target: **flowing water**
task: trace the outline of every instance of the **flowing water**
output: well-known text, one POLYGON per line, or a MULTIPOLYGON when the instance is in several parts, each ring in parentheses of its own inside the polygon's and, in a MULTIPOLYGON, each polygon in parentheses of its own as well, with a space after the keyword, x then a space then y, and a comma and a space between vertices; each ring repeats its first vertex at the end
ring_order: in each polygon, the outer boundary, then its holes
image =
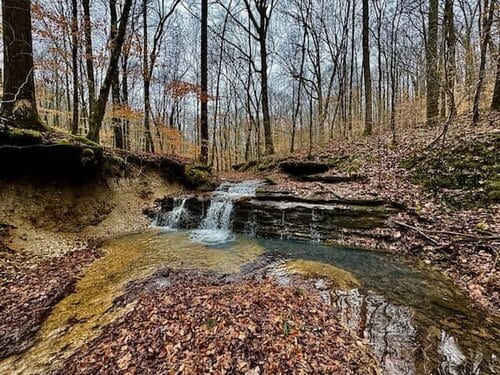
MULTIPOLYGON (((63 299, 54 309, 36 337, 34 345, 22 354, 0 361, 0 374, 46 374, 82 344, 98 335, 103 326, 126 313, 133 305, 113 309, 113 300, 123 294, 126 283, 145 278, 166 267, 174 269, 194 269, 227 274, 236 274, 245 269, 264 265, 282 283, 293 282, 292 273, 314 276, 317 288, 347 329, 369 342, 382 366, 384 374, 500 374, 499 360, 500 320, 472 307, 471 302, 452 283, 437 272, 385 254, 373 252, 285 240, 267 240, 232 234, 230 220, 233 200, 253 193, 258 185, 257 181, 240 186, 226 185, 218 190, 199 230, 191 231, 173 230, 183 213, 173 214, 168 219, 169 230, 154 229, 117 238, 108 242, 104 247, 105 255, 86 269, 76 288, 76 292, 63 299)), ((181 200, 176 208, 184 207, 181 200)))
POLYGON ((245 197, 253 196, 262 182, 258 180, 250 180, 238 184, 228 183, 224 183, 217 189, 213 196, 209 207, 204 218, 201 223, 200 228, 191 232, 191 239, 195 242, 212 245, 230 242, 234 240, 234 236, 232 232, 231 223, 231 217, 233 209, 233 202, 238 199, 245 197))
POLYGON ((216 272, 237 273, 242 266, 253 263, 264 251, 260 244, 248 238, 237 238, 228 246, 209 247, 191 241, 187 233, 153 229, 147 232, 132 234, 115 239, 104 245, 105 256, 99 259, 87 268, 77 284, 75 293, 69 295, 57 304, 35 338, 35 345, 22 354, 10 357, 0 362, 0 374, 46 374, 82 344, 96 337, 103 326, 126 313, 132 306, 119 309, 112 309, 114 299, 122 295, 128 282, 146 278, 155 272, 167 267, 174 269, 193 269, 216 272))
POLYGON ((179 229, 180 222, 182 217, 185 213, 185 204, 187 200, 186 198, 174 198, 174 206, 172 211, 165 213, 159 213, 155 219, 153 223, 153 227, 160 227, 166 230, 175 230, 179 229))

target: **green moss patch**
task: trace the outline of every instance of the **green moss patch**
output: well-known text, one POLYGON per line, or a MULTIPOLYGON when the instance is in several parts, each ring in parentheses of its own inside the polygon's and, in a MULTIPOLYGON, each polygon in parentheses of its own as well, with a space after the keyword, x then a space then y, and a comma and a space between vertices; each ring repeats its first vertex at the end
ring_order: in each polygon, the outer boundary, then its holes
POLYGON ((34 130, 24 129, 7 126, 0 126, 0 145, 4 145, 21 146, 41 144, 43 140, 41 132, 34 130))
POLYGON ((184 167, 184 182, 188 187, 201 190, 213 190, 215 186, 214 178, 208 167, 198 165, 186 164, 184 167))
POLYGON ((438 147, 413 156, 403 162, 402 166, 410 170, 414 181, 422 185, 428 190, 440 196, 452 207, 463 208, 481 207, 493 202, 500 202, 500 146, 500 132, 477 135, 455 140, 442 148, 438 147))

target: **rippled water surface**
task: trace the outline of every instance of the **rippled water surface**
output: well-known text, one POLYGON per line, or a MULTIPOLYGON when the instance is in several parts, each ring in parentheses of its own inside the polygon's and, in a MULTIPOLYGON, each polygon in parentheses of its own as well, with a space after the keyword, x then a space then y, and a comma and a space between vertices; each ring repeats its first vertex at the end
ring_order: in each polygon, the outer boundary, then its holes
POLYGON ((23 374, 46 373, 85 341, 97 336, 102 326, 124 314, 128 309, 111 309, 113 300, 122 294, 128 282, 144 278, 165 267, 177 269, 195 269, 232 274, 256 264, 269 264, 271 271, 284 283, 291 272, 318 276, 317 285, 326 301, 332 305, 332 314, 338 314, 347 327, 370 343, 386 374, 491 374, 500 373, 498 358, 500 334, 499 321, 470 306, 470 301, 446 279, 431 270, 411 266, 404 262, 379 253, 287 241, 260 240, 236 235, 233 242, 215 246, 193 243, 188 232, 169 232, 156 229, 115 239, 105 246, 105 255, 88 268, 77 285, 76 292, 63 299, 55 308, 37 336, 35 345, 23 354, 8 358, 0 363, 0 373, 16 373, 23 374), (328 278, 332 279, 345 290, 335 290, 328 287, 328 278))

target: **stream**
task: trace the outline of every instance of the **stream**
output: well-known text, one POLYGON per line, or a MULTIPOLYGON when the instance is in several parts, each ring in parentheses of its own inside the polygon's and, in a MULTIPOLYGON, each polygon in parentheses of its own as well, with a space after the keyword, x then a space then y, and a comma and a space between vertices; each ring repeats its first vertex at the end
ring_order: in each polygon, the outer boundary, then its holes
POLYGON ((216 193, 199 229, 188 231, 178 229, 177 224, 182 214, 183 201, 179 201, 173 211, 155 221, 156 226, 143 232, 124 235, 108 241, 103 248, 105 255, 86 269, 76 288, 76 292, 63 299, 53 310, 36 337, 34 345, 24 352, 0 361, 0 374, 45 374, 54 369, 82 344, 98 336, 105 325, 122 316, 133 307, 133 303, 122 308, 113 308, 113 301, 123 294, 127 283, 145 278, 166 267, 179 270, 194 269, 230 275, 255 267, 264 267, 281 283, 293 283, 292 270, 313 275, 325 301, 348 329, 369 343, 385 374, 500 374, 500 320, 473 307, 471 301, 449 280, 433 269, 393 255, 326 245, 285 240, 267 240, 245 235, 233 234, 231 230, 231 209, 233 200, 254 193, 259 183, 252 182, 244 185, 223 185, 216 193), (357 288, 331 289, 327 279, 337 277, 339 272, 355 281, 357 288))

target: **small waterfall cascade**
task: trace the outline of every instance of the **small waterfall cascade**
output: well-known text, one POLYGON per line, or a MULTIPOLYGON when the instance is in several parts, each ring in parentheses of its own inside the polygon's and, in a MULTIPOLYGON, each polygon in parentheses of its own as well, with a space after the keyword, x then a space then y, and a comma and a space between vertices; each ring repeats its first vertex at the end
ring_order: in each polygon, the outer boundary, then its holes
POLYGON ((179 225, 182 218, 186 211, 185 206, 187 199, 185 198, 175 198, 174 203, 174 207, 172 211, 166 213, 162 213, 158 214, 153 224, 154 226, 159 227, 166 230, 175 230, 179 229, 179 225))
POLYGON ((237 183, 224 183, 215 191, 210 203, 210 205, 198 229, 191 232, 190 237, 195 242, 215 245, 231 241, 235 238, 232 232, 232 217, 234 201, 243 197, 250 197, 255 195, 257 189, 263 182, 256 180, 250 180, 237 183))
POLYGON ((317 228, 318 215, 315 210, 315 208, 311 208, 311 214, 310 231, 311 239, 316 242, 321 242, 321 235, 317 228))

